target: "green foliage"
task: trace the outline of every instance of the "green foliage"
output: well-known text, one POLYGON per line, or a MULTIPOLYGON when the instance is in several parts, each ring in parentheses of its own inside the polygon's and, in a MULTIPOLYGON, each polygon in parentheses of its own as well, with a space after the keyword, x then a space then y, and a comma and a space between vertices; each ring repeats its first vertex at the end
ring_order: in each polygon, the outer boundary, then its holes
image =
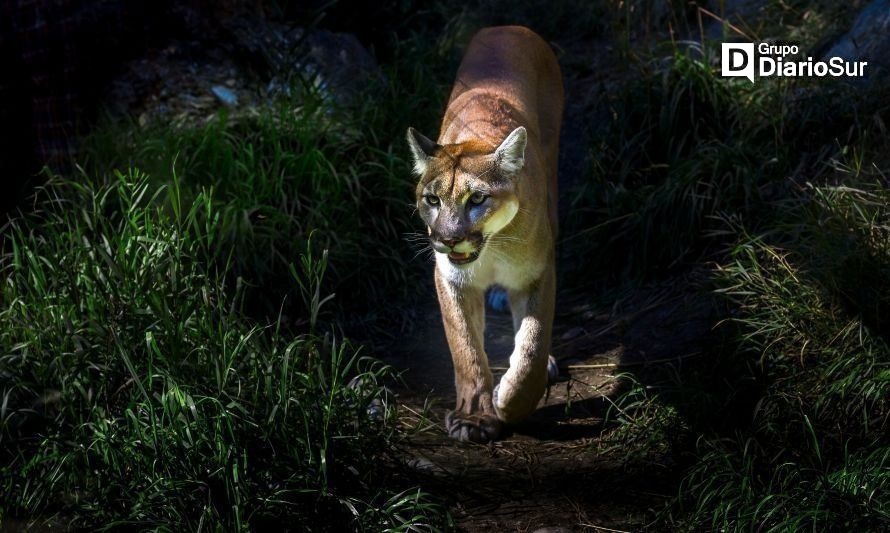
MULTIPOLYGON (((380 283, 370 283, 368 277, 355 275, 371 266, 385 281, 385 287, 404 286, 405 270, 398 265, 406 261, 403 247, 393 246, 410 227, 410 207, 405 199, 411 187, 405 163, 390 146, 374 139, 382 130, 369 106, 348 117, 332 112, 318 94, 308 92, 291 100, 281 101, 250 116, 235 117, 221 114, 202 126, 171 127, 160 123, 141 128, 132 125, 110 126, 94 138, 87 167, 92 174, 107 175, 115 168, 141 168, 158 184, 176 183, 184 201, 189 201, 206 188, 213 191, 214 208, 219 219, 220 237, 215 246, 221 250, 238 249, 238 253, 226 258, 218 251, 216 259, 231 262, 230 273, 250 284, 269 287, 279 292, 287 292, 292 286, 288 266, 304 249, 309 232, 315 231, 317 242, 331 250, 330 289, 367 292, 379 296, 380 283)), ((269 316, 277 312, 277 308, 262 308, 262 302, 248 297, 248 304, 269 316)))
POLYGON ((677 439, 690 430, 674 407, 662 404, 657 396, 650 391, 630 373, 623 373, 615 376, 626 389, 614 399, 606 398, 609 405, 605 412, 603 424, 608 427, 613 427, 598 444, 597 453, 615 456, 621 459, 625 465, 649 465, 661 462, 680 445, 677 439))
POLYGON ((726 211, 746 213, 763 202, 761 186, 787 168, 787 147, 775 142, 784 125, 783 93, 762 82, 756 89, 742 83, 729 83, 718 77, 709 63, 687 50, 645 68, 645 75, 634 82, 610 104, 613 116, 607 132, 597 141, 592 154, 593 166, 590 179, 582 181, 572 194, 574 212, 571 222, 576 228, 568 247, 592 240, 604 248, 596 263, 584 263, 583 268, 600 270, 607 274, 634 277, 668 272, 671 268, 700 259, 717 227, 713 217, 726 211))
POLYGON ((618 397, 608 412, 617 427, 605 436, 603 452, 619 453, 626 464, 662 464, 673 459, 683 480, 676 500, 659 515, 660 524, 683 530, 757 530, 780 531, 834 527, 853 530, 878 530, 890 521, 888 461, 890 457, 890 379, 890 349, 885 318, 890 300, 890 255, 890 195, 882 183, 868 183, 868 176, 858 176, 859 186, 812 186, 776 201, 767 230, 753 236, 735 220, 723 221, 738 241, 725 260, 716 266, 713 282, 728 307, 729 317, 722 328, 726 341, 709 347, 704 360, 682 371, 651 372, 629 377, 632 386, 618 397))
MULTIPOLYGON (((571 191, 573 207, 563 242, 569 277, 577 283, 630 283, 686 272, 690 266, 708 264, 713 277, 696 288, 718 294, 725 314, 697 360, 638 371, 624 378, 631 386, 611 401, 608 430, 596 451, 619 456, 626 465, 670 465, 682 480, 677 495, 652 525, 684 530, 786 530, 809 529, 878 530, 890 523, 888 416, 890 350, 887 319, 890 300, 890 198, 886 191, 886 89, 878 82, 869 88, 804 80, 733 80, 720 78, 707 49, 686 46, 665 57, 636 58, 625 81, 599 102, 608 109, 605 132, 596 124, 589 175, 571 191)), ((799 4, 782 4, 790 18, 806 19, 799 4)), ((798 29, 807 46, 815 42, 807 27, 798 29)))
MULTIPOLYGON (((244 285, 229 294, 224 282, 233 248, 225 249, 225 214, 218 211, 214 193, 207 189, 186 202, 179 188, 158 188, 135 170, 104 185, 87 180, 54 182, 40 194, 38 215, 18 221, 8 228, 11 252, 1 259, 4 278, 0 316, 0 395, 0 436, 2 511, 6 516, 52 516, 75 527, 203 528, 238 530, 291 523, 319 529, 423 527, 441 520, 440 510, 418 491, 399 493, 381 488, 379 462, 393 436, 392 411, 375 423, 365 410, 373 398, 383 397, 382 382, 392 376, 389 368, 362 356, 348 342, 312 333, 289 337, 278 323, 262 327, 252 325, 238 311, 244 285), (348 385, 357 375, 362 387, 348 385)), ((317 308, 324 265, 310 246, 300 260, 304 270, 294 272, 307 294, 305 305, 317 308)))
POLYGON ((392 482, 380 464, 397 438, 392 410, 368 412, 372 400, 388 398, 382 385, 395 377, 389 368, 360 354, 350 342, 323 333, 331 328, 378 321, 370 302, 400 300, 423 267, 403 239, 413 226, 412 179, 402 144, 409 123, 433 131, 447 90, 442 74, 451 72, 453 30, 432 41, 418 36, 395 40, 382 77, 351 103, 336 102, 293 79, 293 93, 241 114, 222 113, 199 123, 105 121, 87 141, 81 156, 82 175, 72 180, 56 180, 35 200, 36 211, 6 228, 9 253, 1 262, 6 281, 0 312, 0 446, 4 467, 0 469, 0 517, 34 518, 84 527, 258 529, 288 524, 307 529, 421 530, 448 527, 447 515, 427 493, 392 482))
POLYGON ((724 293, 740 308, 738 357, 749 358, 759 371, 764 390, 753 414, 752 425, 733 438, 703 440, 700 458, 684 481, 685 498, 693 511, 689 520, 700 528, 732 523, 743 529, 789 530, 831 524, 854 530, 877 529, 890 518, 890 478, 887 467, 890 451, 887 428, 890 423, 890 381, 886 378, 890 357, 886 325, 878 321, 886 312, 890 282, 887 251, 890 196, 883 186, 863 186, 861 190, 847 187, 815 187, 785 207, 779 232, 766 236, 745 238, 732 253, 732 261, 719 270, 724 293))

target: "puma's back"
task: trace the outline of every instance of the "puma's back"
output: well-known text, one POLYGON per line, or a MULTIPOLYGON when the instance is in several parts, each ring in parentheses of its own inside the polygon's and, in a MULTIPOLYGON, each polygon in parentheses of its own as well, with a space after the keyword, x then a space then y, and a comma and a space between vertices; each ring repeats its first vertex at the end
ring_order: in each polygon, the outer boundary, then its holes
POLYGON ((441 128, 438 143, 442 145, 485 142, 493 149, 517 126, 525 126, 529 139, 528 146, 538 152, 525 156, 539 159, 541 175, 533 178, 548 181, 546 185, 550 196, 550 220, 554 236, 556 232, 556 212, 558 147, 564 96, 561 72, 556 58, 549 45, 534 32, 522 26, 502 26, 483 29, 475 35, 469 45, 458 71, 441 128))

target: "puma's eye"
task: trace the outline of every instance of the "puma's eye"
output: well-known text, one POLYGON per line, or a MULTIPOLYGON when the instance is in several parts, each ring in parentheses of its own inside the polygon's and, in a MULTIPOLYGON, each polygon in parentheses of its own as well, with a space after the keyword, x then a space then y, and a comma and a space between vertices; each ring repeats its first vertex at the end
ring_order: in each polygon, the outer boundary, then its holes
POLYGON ((485 202, 488 197, 487 195, 481 192, 477 191, 472 194, 469 199, 469 203, 473 205, 480 205, 485 202))
POLYGON ((435 206, 439 205, 440 201, 438 197, 434 195, 429 194, 424 196, 424 199, 428 205, 435 206))

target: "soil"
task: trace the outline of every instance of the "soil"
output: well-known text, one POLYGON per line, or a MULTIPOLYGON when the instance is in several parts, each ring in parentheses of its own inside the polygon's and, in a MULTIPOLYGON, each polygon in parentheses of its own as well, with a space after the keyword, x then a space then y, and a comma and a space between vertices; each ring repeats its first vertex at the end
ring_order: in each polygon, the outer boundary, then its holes
MULTIPOLYGON (((460 531, 633 531, 642 530, 678 487, 669 457, 650 459, 646 465, 626 463, 621 454, 600 452, 611 447, 604 419, 612 401, 625 382, 615 377, 627 369, 639 373, 660 365, 675 365, 699 356, 713 319, 713 305, 701 295, 687 288, 697 285, 693 278, 631 291, 605 308, 587 301, 588 297, 565 291, 557 306, 562 310, 555 319, 553 353, 560 365, 561 374, 531 418, 499 441, 485 445, 455 442, 446 435, 442 420, 455 401, 452 364, 434 294, 422 306, 424 310, 414 334, 387 361, 404 372, 405 386, 397 391, 402 422, 409 428, 424 428, 410 438, 396 456, 397 468, 414 482, 437 495, 449 495, 450 510, 460 531)), ((496 381, 505 371, 514 340, 510 315, 489 310, 486 319, 486 348, 496 381)))

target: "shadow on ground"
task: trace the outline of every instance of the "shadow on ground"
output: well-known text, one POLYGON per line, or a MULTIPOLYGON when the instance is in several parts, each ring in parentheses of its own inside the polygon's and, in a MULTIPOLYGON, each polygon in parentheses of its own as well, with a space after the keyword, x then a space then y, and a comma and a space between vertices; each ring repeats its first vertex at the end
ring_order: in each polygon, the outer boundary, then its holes
MULTIPOLYGON (((707 296, 695 288, 697 280, 689 279, 631 290, 602 308, 591 295, 561 294, 554 329, 553 355, 560 361, 561 375, 530 419, 512 430, 503 440, 487 445, 462 444, 447 438, 442 423, 445 412, 454 405, 453 369, 434 293, 430 293, 420 305, 423 310, 417 328, 386 361, 404 372, 404 386, 398 391, 401 417, 407 426, 422 427, 396 455, 400 473, 435 494, 446 496, 459 528, 466 531, 529 530, 544 527, 595 527, 637 531, 651 521, 653 515, 676 490, 678 480, 671 457, 630 465, 619 458, 620 454, 601 454, 609 427, 603 424, 607 410, 627 382, 615 377, 623 371, 645 376, 665 366, 682 373, 684 362, 701 357, 714 319, 714 307, 707 296)), ((489 311, 486 320, 486 350, 497 381, 506 369, 514 338, 509 314, 489 311)))

